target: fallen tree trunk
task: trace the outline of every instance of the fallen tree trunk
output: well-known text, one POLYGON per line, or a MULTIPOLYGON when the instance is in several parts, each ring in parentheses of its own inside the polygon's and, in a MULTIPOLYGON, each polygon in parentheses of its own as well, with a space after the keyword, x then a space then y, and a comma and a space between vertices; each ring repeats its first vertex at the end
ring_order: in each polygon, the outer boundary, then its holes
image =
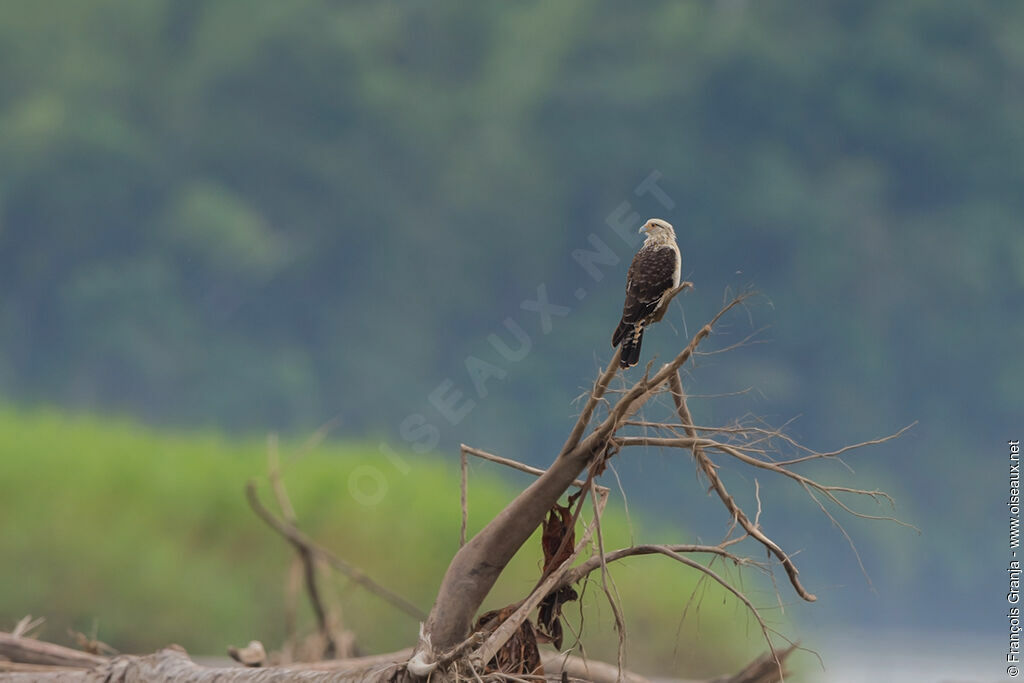
POLYGON ((299 665, 284 667, 251 668, 238 666, 230 667, 207 667, 193 662, 183 650, 172 646, 150 655, 140 656, 120 655, 90 669, 52 668, 48 671, 15 672, 4 675, 6 681, 30 683, 30 681, 80 683, 160 683, 164 682, 213 683, 273 683, 289 681, 306 681, 322 683, 346 683, 380 679, 378 668, 397 667, 399 663, 381 664, 379 659, 367 666, 354 666, 341 670, 318 670, 302 669, 299 665))
MULTIPOLYGON (((108 658, 33 639, 0 632, 0 669, 4 680, 16 683, 45 682, 78 683, 172 683, 182 681, 189 683, 281 683, 291 681, 307 681, 321 683, 353 683, 359 681, 389 681, 402 675, 402 668, 412 653, 412 648, 382 655, 258 668, 238 666, 204 666, 192 661, 182 647, 172 646, 149 655, 124 655, 108 658)), ((570 680, 598 683, 650 683, 642 676, 624 670, 620 678, 616 665, 553 652, 544 652, 542 657, 547 679, 552 681, 570 680)), ((683 681, 679 683, 775 683, 780 680, 778 665, 771 653, 765 653, 737 675, 705 681, 683 681)), ((483 675, 482 680, 503 680, 500 675, 483 675)), ((792 652, 792 647, 777 654, 784 659, 792 652)))

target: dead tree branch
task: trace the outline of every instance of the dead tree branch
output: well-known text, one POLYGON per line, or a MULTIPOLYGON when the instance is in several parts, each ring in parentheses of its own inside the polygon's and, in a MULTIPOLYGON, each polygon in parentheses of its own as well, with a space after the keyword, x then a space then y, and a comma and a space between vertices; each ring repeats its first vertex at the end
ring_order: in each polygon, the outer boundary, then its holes
POLYGON ((620 397, 605 419, 588 436, 584 435, 618 368, 618 350, 595 382, 587 401, 568 438, 552 465, 518 496, 482 530, 458 551, 449 566, 423 631, 423 635, 411 668, 413 673, 430 671, 439 654, 455 647, 467 637, 474 615, 507 563, 539 525, 547 512, 573 482, 591 460, 607 455, 613 433, 644 404, 693 353, 723 316, 746 299, 747 295, 741 295, 726 304, 709 323, 699 330, 684 349, 652 378, 645 376, 620 397))
POLYGON ((255 482, 250 481, 246 488, 247 498, 251 507, 262 520, 294 546, 308 548, 311 555, 321 558, 329 565, 371 593, 379 597, 414 619, 422 620, 426 615, 409 601, 375 581, 364 572, 320 546, 298 529, 273 515, 260 501, 256 489, 255 482))
MULTIPOLYGON (((600 568, 603 587, 620 628, 622 624, 607 572, 608 563, 635 555, 661 554, 693 568, 721 585, 751 611, 764 634, 777 675, 782 676, 782 655, 774 649, 769 627, 748 597, 708 566, 685 556, 700 552, 741 567, 751 565, 770 574, 770 566, 739 555, 727 548, 747 538, 753 539, 781 564, 795 592, 807 602, 817 598, 803 586, 793 559, 760 528, 760 495, 753 522, 727 489, 709 454, 719 452, 743 463, 790 478, 809 491, 817 504, 814 491, 847 512, 862 517, 895 521, 890 517, 854 512, 839 496, 844 493, 889 501, 885 493, 821 483, 789 468, 812 459, 835 458, 859 445, 881 442, 900 434, 827 453, 812 452, 778 430, 758 426, 696 427, 692 419, 679 372, 726 314, 746 301, 750 294, 740 294, 725 304, 673 359, 652 374, 650 365, 642 377, 619 392, 609 389, 618 369, 618 351, 598 376, 560 452, 549 469, 542 470, 462 445, 461 454, 465 478, 465 456, 473 455, 539 476, 536 480, 458 552, 447 570, 408 671, 422 676, 451 661, 475 641, 468 637, 472 617, 512 556, 570 486, 588 486, 604 468, 604 462, 624 447, 642 445, 690 449, 700 472, 726 508, 734 527, 742 528, 743 536, 732 537, 732 528, 719 546, 675 545, 642 545, 605 553, 598 511, 586 534, 598 538, 596 553, 573 569, 564 564, 546 574, 528 598, 516 606, 515 617, 498 626, 472 657, 474 674, 501 646, 497 638, 509 639, 537 603, 556 588, 570 586, 600 568), (665 391, 671 393, 678 423, 654 423, 632 418, 649 399, 665 391), (800 457, 782 461, 772 460, 771 452, 779 443, 803 452, 800 457), (638 424, 668 435, 638 436, 618 435, 621 429, 630 424, 638 424), (590 476, 583 483, 576 477, 590 464, 590 476), (607 413, 599 420, 596 416, 601 405, 608 405, 607 413), (606 396, 615 393, 616 401, 609 403, 606 396)), ((571 557, 576 557, 582 549, 578 543, 571 557)), ((690 286, 685 282, 675 293, 690 286)), ((578 504, 572 523, 581 509, 578 504)))
MULTIPOLYGON (((748 558, 736 555, 719 546, 684 544, 642 544, 607 552, 604 556, 604 562, 608 564, 625 558, 643 555, 659 554, 671 557, 677 554, 712 554, 729 560, 736 566, 755 566, 765 570, 764 565, 748 558)), ((601 557, 595 556, 579 564, 566 573, 559 585, 571 585, 577 583, 591 573, 601 567, 601 557)))
MULTIPOLYGON (((329 658, 334 657, 338 651, 327 616, 327 611, 321 598, 318 583, 318 577, 315 564, 315 552, 311 541, 300 534, 294 524, 287 517, 294 517, 293 513, 289 514, 290 505, 283 512, 287 518, 278 520, 259 500, 255 482, 251 481, 246 486, 247 497, 250 505, 260 518, 277 531, 294 547, 302 563, 305 584, 318 626, 325 643, 324 655, 329 658)), ((278 494, 281 499, 287 500, 282 490, 278 494)), ((278 480, 277 487, 281 486, 278 480)))
MULTIPOLYGON (((692 447, 693 455, 702 471, 729 512, 731 517, 737 521, 749 535, 757 540, 763 545, 779 560, 786 572, 795 591, 805 600, 812 602, 816 600, 816 596, 807 591, 799 580, 799 572, 790 557, 782 549, 755 526, 725 488, 712 463, 700 445, 696 445, 692 447)), ((673 372, 669 380, 672 394, 680 419, 684 425, 692 425, 692 418, 685 400, 681 380, 677 372, 673 372)), ((687 432, 691 439, 696 437, 696 431, 690 426, 687 432)))
MULTIPOLYGON (((538 468, 507 458, 490 453, 477 448, 471 447, 465 444, 461 444, 460 449, 463 454, 472 455, 476 457, 506 466, 519 471, 537 476, 543 475, 546 470, 538 468)), ((582 489, 587 485, 585 481, 577 479, 572 482, 572 485, 582 489)))
POLYGON ((12 634, 0 632, 0 656, 14 662, 45 666, 90 668, 104 663, 106 658, 66 647, 12 634))

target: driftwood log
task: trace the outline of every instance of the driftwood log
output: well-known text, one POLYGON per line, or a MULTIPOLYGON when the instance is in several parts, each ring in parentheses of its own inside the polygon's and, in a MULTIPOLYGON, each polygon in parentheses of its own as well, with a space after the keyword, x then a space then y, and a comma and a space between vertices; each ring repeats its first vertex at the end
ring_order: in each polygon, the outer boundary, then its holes
MULTIPOLYGON (((412 654, 412 648, 382 655, 260 668, 240 666, 204 666, 193 662, 182 648, 171 646, 149 655, 122 655, 108 658, 33 639, 0 632, 0 680, 16 683, 42 682, 95 683, 152 683, 179 681, 190 683, 272 683, 292 681, 304 681, 326 683, 346 683, 378 679, 389 672, 398 672, 412 654)), ((620 679, 615 665, 549 652, 542 655, 548 681, 572 680, 599 683, 649 683, 647 678, 625 671, 620 679)), ((778 665, 770 653, 753 662, 737 675, 707 681, 679 681, 679 683, 773 683, 780 680, 778 665)), ((778 653, 783 659, 791 653, 791 648, 778 653)))

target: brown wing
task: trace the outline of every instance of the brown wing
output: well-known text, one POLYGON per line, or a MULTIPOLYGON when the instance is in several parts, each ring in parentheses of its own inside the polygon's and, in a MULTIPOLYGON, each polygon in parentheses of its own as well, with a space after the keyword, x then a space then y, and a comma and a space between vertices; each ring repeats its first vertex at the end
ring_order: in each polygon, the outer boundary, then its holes
POLYGON ((670 247, 644 247, 636 254, 628 271, 626 294, 622 318, 622 323, 631 324, 645 321, 652 316, 658 305, 663 294, 673 286, 677 255, 675 250, 670 247))

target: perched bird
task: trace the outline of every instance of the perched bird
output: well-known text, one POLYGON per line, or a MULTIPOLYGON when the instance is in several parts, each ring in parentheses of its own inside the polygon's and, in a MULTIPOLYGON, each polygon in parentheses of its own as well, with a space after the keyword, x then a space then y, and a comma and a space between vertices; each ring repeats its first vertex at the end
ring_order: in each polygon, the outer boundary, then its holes
POLYGON ((646 240, 635 256, 628 271, 625 300, 622 317, 612 337, 612 347, 621 345, 620 367, 627 368, 638 364, 644 328, 656 319, 660 319, 660 310, 666 303, 666 295, 680 284, 681 258, 673 227, 664 220, 651 218, 640 229, 640 233, 646 233, 646 240))

